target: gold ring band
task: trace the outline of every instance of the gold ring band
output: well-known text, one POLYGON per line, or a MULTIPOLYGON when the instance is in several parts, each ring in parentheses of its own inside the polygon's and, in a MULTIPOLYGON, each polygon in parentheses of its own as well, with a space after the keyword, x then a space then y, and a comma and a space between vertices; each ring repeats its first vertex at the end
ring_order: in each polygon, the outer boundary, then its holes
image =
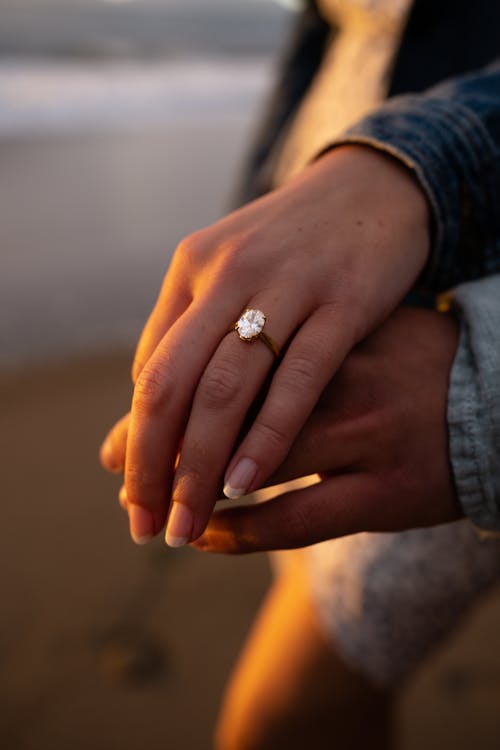
POLYGON ((263 331, 259 335, 259 337, 266 345, 274 355, 277 359, 280 354, 280 349, 275 341, 263 331))

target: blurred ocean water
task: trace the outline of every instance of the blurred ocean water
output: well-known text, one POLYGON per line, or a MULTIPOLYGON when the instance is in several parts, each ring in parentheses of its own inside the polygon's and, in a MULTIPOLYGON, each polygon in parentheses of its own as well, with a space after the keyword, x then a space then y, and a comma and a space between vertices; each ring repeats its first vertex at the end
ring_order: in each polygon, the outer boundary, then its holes
POLYGON ((131 14, 127 16, 128 47, 107 43, 101 5, 107 18, 115 8, 108 4, 79 0, 15 0, 16 4, 0 0, 0 366, 25 364, 36 360, 132 345, 150 309, 177 242, 188 233, 215 220, 227 210, 234 185, 273 74, 274 55, 286 30, 287 16, 273 3, 255 2, 255 29, 262 29, 262 18, 280 18, 272 33, 275 41, 263 43, 258 30, 254 47, 249 43, 254 32, 237 0, 225 21, 221 21, 222 1, 215 5, 217 35, 206 19, 211 2, 201 0, 201 16, 197 14, 194 0, 186 0, 182 8, 152 8, 171 22, 161 24, 161 38, 173 40, 164 56, 151 40, 160 32, 158 17, 149 17, 148 2, 116 7, 118 12, 144 11, 141 23, 131 14), (102 43, 99 54, 70 42, 65 24, 83 41, 99 31, 102 43), (221 42, 233 27, 249 42, 235 54, 221 42), (17 34, 8 35, 9 19, 17 18, 17 34), (87 13, 87 26, 73 23, 87 13))
POLYGON ((45 56, 97 58, 120 57, 205 57, 225 55, 252 55, 273 52, 290 15, 283 6, 271 0, 131 0, 125 2, 104 0, 0 0, 0 56, 45 56))
POLYGON ((126 61, 99 63, 92 61, 67 61, 63 64, 53 59, 13 58, 0 60, 0 136, 38 136, 51 133, 56 135, 68 130, 75 132, 135 128, 153 123, 157 126, 187 119, 212 120, 250 109, 271 75, 272 61, 267 56, 229 60, 218 58, 164 61, 126 61))

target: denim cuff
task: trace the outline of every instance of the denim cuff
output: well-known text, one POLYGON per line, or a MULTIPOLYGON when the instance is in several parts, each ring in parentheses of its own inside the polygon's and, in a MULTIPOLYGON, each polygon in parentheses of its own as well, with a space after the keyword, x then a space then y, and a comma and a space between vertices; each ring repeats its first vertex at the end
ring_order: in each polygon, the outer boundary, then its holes
POLYGON ((462 285, 453 292, 453 306, 461 320, 461 331, 457 353, 453 364, 450 379, 447 416, 448 420, 450 455, 458 497, 464 512, 479 528, 491 531, 500 531, 500 347, 498 343, 498 332, 500 328, 500 274, 483 280, 462 285))

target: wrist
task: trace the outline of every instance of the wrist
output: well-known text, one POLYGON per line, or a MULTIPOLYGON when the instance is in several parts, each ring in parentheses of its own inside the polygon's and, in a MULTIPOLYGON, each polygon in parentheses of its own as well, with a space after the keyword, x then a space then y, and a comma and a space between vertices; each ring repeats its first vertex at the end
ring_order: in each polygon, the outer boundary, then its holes
POLYGON ((335 172, 336 180, 343 178, 356 186, 360 207, 372 206, 380 221, 385 219, 398 225, 402 222, 414 240, 411 244, 420 260, 423 269, 426 263, 430 252, 432 230, 432 211, 425 193, 412 166, 397 155, 370 144, 345 143, 337 146, 322 154, 315 164, 323 163, 325 171, 335 172), (383 208, 387 212, 385 217, 379 212, 383 208))
POLYGON ((353 307, 351 319, 354 337, 363 336, 381 322, 404 298, 419 278, 427 262, 430 250, 430 211, 425 194, 411 170, 395 158, 370 146, 348 144, 338 146, 324 154, 308 167, 296 181, 296 187, 305 189, 317 218, 326 228, 323 233, 325 245, 336 258, 336 274, 349 280, 349 295, 353 307))

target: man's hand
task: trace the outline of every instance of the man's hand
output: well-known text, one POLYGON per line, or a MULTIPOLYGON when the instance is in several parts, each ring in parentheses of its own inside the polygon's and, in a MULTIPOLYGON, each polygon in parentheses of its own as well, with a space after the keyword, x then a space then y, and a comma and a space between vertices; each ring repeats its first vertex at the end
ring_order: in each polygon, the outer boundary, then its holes
POLYGON ((448 455, 446 411, 449 375, 457 344, 457 324, 453 318, 438 313, 410 308, 401 308, 377 331, 351 353, 324 392, 320 402, 293 445, 289 455, 270 481, 276 483, 317 472, 322 475, 323 481, 308 488, 286 493, 262 504, 223 509, 214 514, 204 534, 194 544, 197 548, 214 552, 239 553, 306 546, 327 539, 362 531, 393 531, 448 522, 460 517, 448 455))
MULTIPOLYGON (((353 346, 386 318, 413 285, 425 265, 429 249, 427 201, 413 175, 394 159, 363 146, 343 146, 322 157, 295 180, 185 240, 176 252, 158 300, 139 343, 134 370, 135 382, 124 469, 132 536, 138 541, 145 541, 161 530, 170 512, 166 540, 174 546, 194 540, 203 532, 212 512, 224 474, 227 494, 233 498, 262 486, 282 463, 325 387, 353 346), (261 407, 242 442, 233 452, 247 413, 265 384, 273 365, 273 354, 260 342, 248 345, 228 330, 245 308, 260 308, 267 316, 266 330, 284 351, 261 407), (179 465, 174 469, 182 437, 179 465)), ((104 465, 120 469, 112 438, 102 454, 104 465)))

